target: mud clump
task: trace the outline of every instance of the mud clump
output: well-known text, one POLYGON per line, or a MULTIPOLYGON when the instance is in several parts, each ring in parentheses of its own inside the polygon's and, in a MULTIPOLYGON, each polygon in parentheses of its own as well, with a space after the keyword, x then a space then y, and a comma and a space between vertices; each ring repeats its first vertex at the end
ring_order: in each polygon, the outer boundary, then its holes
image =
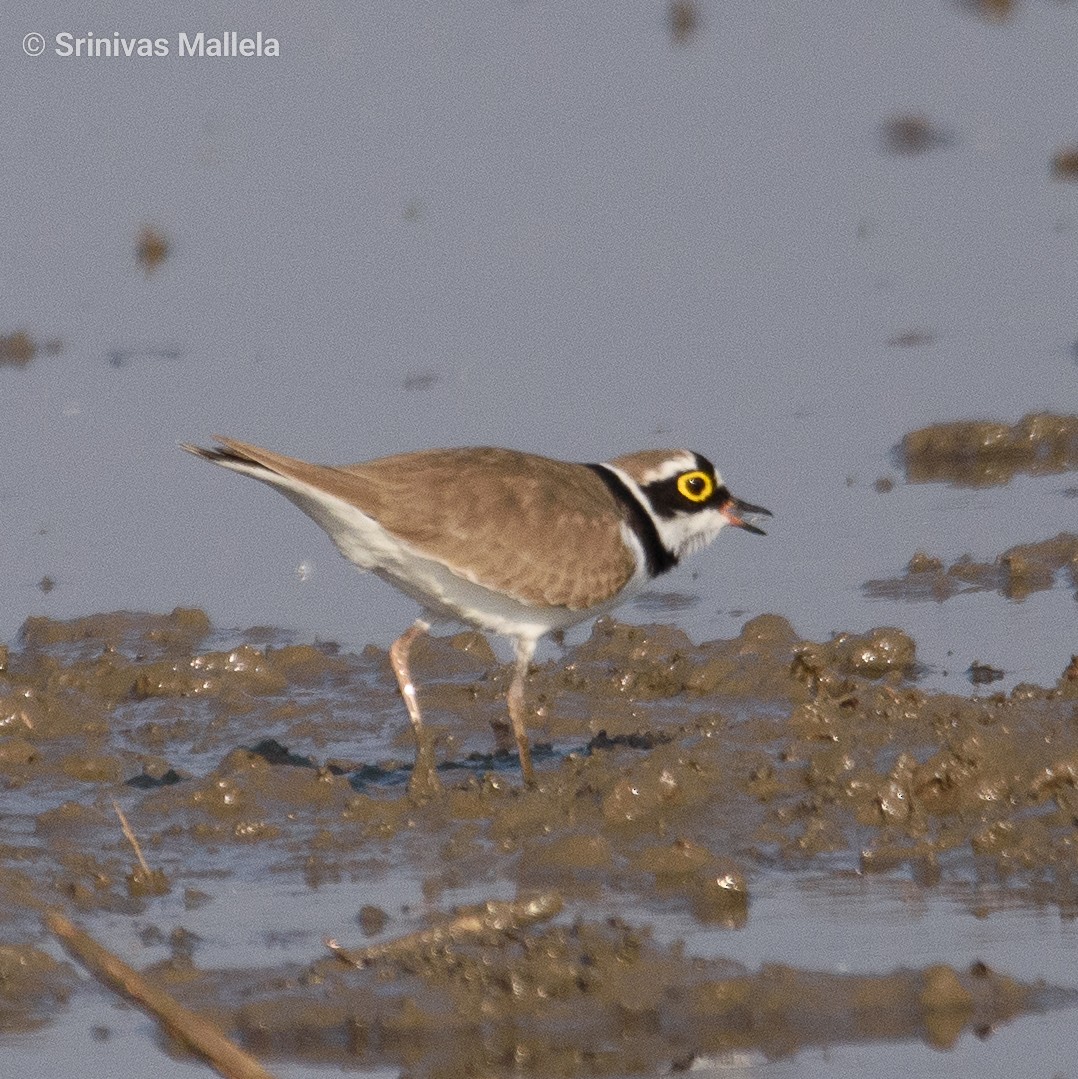
POLYGON ((64 621, 38 616, 28 618, 20 631, 20 640, 26 649, 37 650, 61 644, 90 643, 91 647, 115 649, 127 642, 140 641, 161 646, 175 645, 182 649, 191 649, 211 632, 211 624, 206 613, 198 609, 178 608, 166 616, 137 612, 115 612, 64 621))
POLYGON ((171 245, 167 236, 158 229, 145 224, 139 231, 136 240, 136 261, 144 273, 148 276, 154 273, 169 256, 171 249, 171 245))
POLYGON ((889 579, 870 580, 862 586, 866 594, 875 598, 941 602, 959 594, 981 591, 995 591, 1008 599, 1021 602, 1033 593, 1054 588, 1061 577, 1066 580, 1078 600, 1078 534, 1064 532, 1043 541, 1017 545, 1005 551, 991 562, 977 561, 970 555, 964 555, 947 566, 939 559, 920 551, 912 556, 902 576, 889 579))
POLYGON ((1056 179, 1065 181, 1074 182, 1078 181, 1078 146, 1071 145, 1057 151, 1053 156, 1051 162, 1051 172, 1056 179))
POLYGON ((924 116, 917 114, 898 114, 891 117, 880 126, 880 142, 886 152, 898 155, 915 155, 953 146, 956 140, 953 134, 924 116))
POLYGON ((0 366, 25 367, 39 354, 56 355, 62 351, 61 341, 54 339, 39 341, 23 329, 4 335, 0 335, 0 366))
POLYGON ((892 675, 901 680, 912 675, 916 668, 916 646, 911 637, 902 630, 892 627, 876 628, 865 634, 839 634, 824 644, 804 643, 797 646, 795 669, 798 675, 806 677, 817 689, 822 678, 858 676, 871 679, 892 675))
POLYGON ((673 41, 679 45, 684 45, 698 32, 700 25, 700 14, 696 3, 692 0, 671 0, 668 6, 667 13, 668 28, 673 41))
POLYGON ((0 948, 0 1033, 22 1032, 37 1029, 50 1020, 58 1009, 63 1007, 77 983, 73 970, 68 964, 59 963, 35 946, 2 944, 0 948))
POLYGON ((984 421, 965 421, 936 424, 908 433, 896 451, 910 483, 944 482, 959 486, 982 487, 1007 484, 1018 474, 1045 475, 1078 469, 1078 416, 1048 413, 1031 413, 1014 425, 984 421))

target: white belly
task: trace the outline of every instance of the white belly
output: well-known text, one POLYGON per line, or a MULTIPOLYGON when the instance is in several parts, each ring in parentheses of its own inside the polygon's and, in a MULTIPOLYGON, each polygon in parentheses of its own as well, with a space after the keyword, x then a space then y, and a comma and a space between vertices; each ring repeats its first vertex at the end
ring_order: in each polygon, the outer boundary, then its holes
POLYGON ((285 477, 267 477, 252 473, 277 487, 327 532, 341 553, 363 571, 368 569, 417 601, 434 620, 457 620, 490 632, 535 640, 549 632, 562 630, 612 610, 646 583, 642 576, 634 577, 625 589, 601 605, 581 610, 564 607, 534 606, 456 574, 441 563, 422 555, 383 528, 379 523, 346 502, 285 477))

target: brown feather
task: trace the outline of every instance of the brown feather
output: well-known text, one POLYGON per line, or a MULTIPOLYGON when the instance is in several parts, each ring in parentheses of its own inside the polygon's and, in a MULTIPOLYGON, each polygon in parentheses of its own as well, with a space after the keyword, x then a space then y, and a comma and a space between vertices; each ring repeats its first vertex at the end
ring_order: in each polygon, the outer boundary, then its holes
POLYGON ((622 510, 595 474, 587 467, 510 450, 491 448, 441 449, 398 455, 346 466, 315 465, 225 437, 217 440, 230 454, 318 488, 355 506, 422 555, 444 563, 454 574, 530 604, 583 610, 613 598, 628 582, 636 570, 635 558, 622 539, 622 510))

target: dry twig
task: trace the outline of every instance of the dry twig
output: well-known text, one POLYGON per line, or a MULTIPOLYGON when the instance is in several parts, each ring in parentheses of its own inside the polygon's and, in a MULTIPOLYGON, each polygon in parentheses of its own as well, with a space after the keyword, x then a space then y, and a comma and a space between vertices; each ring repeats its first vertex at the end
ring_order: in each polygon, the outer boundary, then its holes
POLYGON ((153 1017, 166 1031, 208 1062, 221 1075, 229 1079, 274 1079, 258 1061, 229 1040, 214 1022, 187 1009, 166 992, 151 985, 137 972, 57 911, 49 911, 45 918, 45 925, 60 941, 66 951, 82 964, 99 980, 137 1005, 153 1017))
POLYGON ((120 821, 123 832, 133 848, 143 871, 147 876, 153 875, 151 869, 143 855, 140 845, 125 815, 117 801, 112 799, 114 809, 120 821))
POLYGON ((387 942, 356 950, 346 949, 335 940, 327 939, 324 944, 342 961, 361 968, 383 959, 402 959, 425 948, 439 947, 488 933, 505 934, 529 925, 545 921, 557 915, 562 910, 562 899, 557 893, 551 892, 516 901, 493 901, 459 908, 451 919, 427 929, 414 932, 387 942))

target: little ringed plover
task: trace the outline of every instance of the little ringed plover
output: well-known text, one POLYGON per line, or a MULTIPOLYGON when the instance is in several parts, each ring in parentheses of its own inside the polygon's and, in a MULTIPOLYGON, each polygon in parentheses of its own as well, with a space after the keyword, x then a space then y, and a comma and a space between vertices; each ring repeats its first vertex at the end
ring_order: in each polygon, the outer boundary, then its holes
POLYGON ((346 559, 384 579, 419 602, 424 613, 390 648, 391 663, 412 723, 417 746, 411 789, 426 792, 440 788, 408 664, 410 646, 438 620, 458 621, 514 640, 516 663, 506 701, 525 783, 535 783, 525 723, 524 682, 538 639, 607 612, 675 566, 681 558, 709 543, 727 523, 755 534, 765 534, 746 515, 770 515, 767 510, 733 497, 708 459, 686 450, 650 450, 625 455, 603 464, 570 463, 507 449, 471 448, 419 451, 341 467, 312 464, 219 435, 215 449, 184 445, 187 451, 276 488, 323 528, 346 559))

